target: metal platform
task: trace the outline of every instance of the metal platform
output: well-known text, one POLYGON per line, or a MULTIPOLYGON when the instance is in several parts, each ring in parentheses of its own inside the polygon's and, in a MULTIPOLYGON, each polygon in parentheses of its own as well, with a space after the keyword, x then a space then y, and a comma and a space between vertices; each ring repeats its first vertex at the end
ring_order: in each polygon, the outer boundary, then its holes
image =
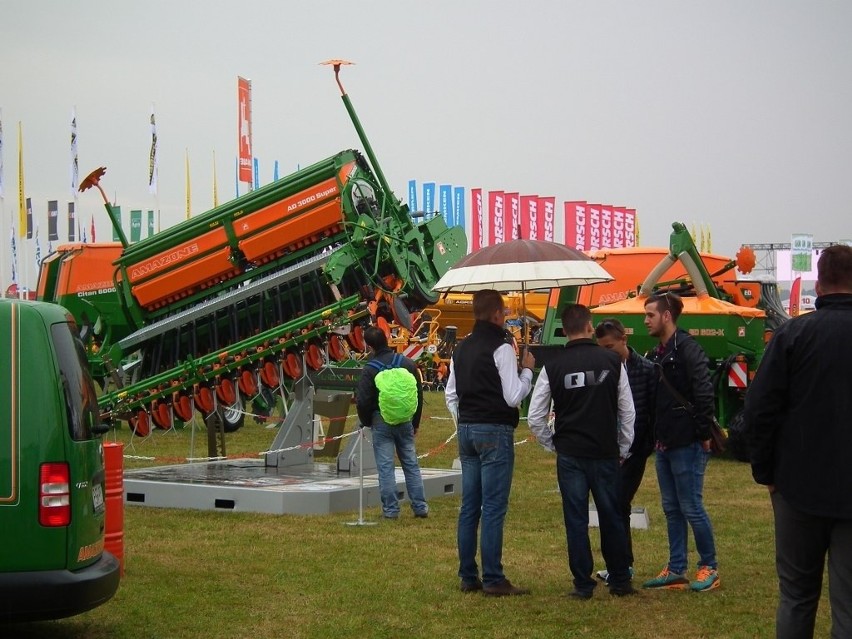
MULTIPOLYGON (((268 467, 263 460, 244 459, 176 465, 124 471, 125 503, 129 505, 276 514, 325 514, 358 510, 360 480, 357 473, 339 472, 333 463, 316 463, 279 468, 268 467)), ((427 500, 461 493, 461 474, 458 470, 421 468, 427 500)), ((377 474, 364 475, 364 508, 380 505, 377 474)), ((397 486, 401 499, 406 497, 403 470, 396 468, 397 486)), ((409 509, 402 507, 403 515, 409 509)))

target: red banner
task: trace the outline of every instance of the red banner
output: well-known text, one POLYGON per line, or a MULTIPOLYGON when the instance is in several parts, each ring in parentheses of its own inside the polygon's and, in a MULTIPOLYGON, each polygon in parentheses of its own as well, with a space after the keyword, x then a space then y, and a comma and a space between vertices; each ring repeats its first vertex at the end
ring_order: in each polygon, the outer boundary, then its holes
POLYGON ((471 252, 478 250, 484 246, 484 216, 482 192, 482 188, 472 188, 471 193, 472 230, 471 233, 471 252))
POLYGON ((541 239, 545 241, 555 241, 555 197, 549 196, 539 198, 539 213, 540 217, 543 221, 543 234, 541 239))
POLYGON ((581 251, 586 250, 586 233, 587 205, 585 201, 564 202, 564 215, 565 245, 581 251))
POLYGON ((589 204, 587 212, 586 237, 587 250, 595 251, 601 248, 601 205, 597 204, 589 204))
POLYGON ((238 105, 239 167, 239 181, 253 184, 253 166, 251 123, 251 81, 238 76, 238 105))
POLYGON ((792 317, 796 317, 800 314, 801 292, 801 277, 797 277, 793 282, 791 288, 789 304, 789 315, 792 317))
POLYGON ((613 248, 612 218, 612 207, 609 205, 602 205, 601 210, 601 248, 613 248))
POLYGON ((625 209, 625 247, 633 247, 638 245, 636 230, 636 209, 625 209))
POLYGON ((520 238, 520 203, 519 192, 505 193, 505 205, 504 216, 507 241, 520 238))
POLYGON ((624 207, 613 207, 612 212, 612 248, 622 248, 626 246, 625 241, 625 221, 626 211, 624 207))
POLYGON ((489 191, 489 221, 490 225, 489 234, 489 245, 493 245, 506 241, 505 224, 505 195, 503 191, 489 191))
POLYGON ((541 239, 540 235, 541 231, 539 220, 538 195, 522 195, 520 199, 521 225, 521 231, 523 239, 537 240, 541 239))

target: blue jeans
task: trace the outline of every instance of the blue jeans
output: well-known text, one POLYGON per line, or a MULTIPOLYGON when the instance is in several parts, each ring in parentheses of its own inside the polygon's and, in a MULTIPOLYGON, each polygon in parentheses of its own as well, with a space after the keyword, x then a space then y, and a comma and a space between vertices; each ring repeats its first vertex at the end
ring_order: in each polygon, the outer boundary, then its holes
POLYGON ((396 485, 394 462, 394 452, 396 451, 404 474, 406 489, 414 513, 420 515, 428 513, 429 508, 425 498, 424 488, 416 453, 412 423, 389 427, 382 420, 380 415, 377 411, 373 416, 372 435, 372 442, 378 473, 383 515, 387 517, 397 517, 400 511, 396 485))
POLYGON ((668 567, 671 572, 683 574, 687 571, 687 524, 691 526, 699 559, 698 565, 717 569, 717 562, 712 525, 703 504, 703 486, 705 470, 711 454, 704 451, 699 441, 689 445, 672 449, 656 451, 656 467, 663 509, 667 522, 670 555, 668 567))
POLYGON ((511 486, 514 462, 513 429, 512 425, 468 423, 458 425, 458 437, 459 453, 462 469, 462 501, 458 519, 457 538, 459 561, 459 577, 466 582, 474 582, 479 578, 476 560, 477 540, 477 530, 481 521, 481 533, 480 544, 482 568, 482 581, 485 586, 496 585, 505 579, 502 563, 503 529, 511 486))
POLYGON ((557 478, 562 499, 564 523, 566 531, 569 567, 573 576, 574 587, 580 593, 591 593, 597 584, 592 575, 594 565, 589 537, 589 491, 593 496, 599 520, 602 553, 609 573, 609 583, 612 588, 626 587, 630 580, 627 552, 627 538, 619 508, 619 464, 617 459, 593 459, 557 454, 557 478))

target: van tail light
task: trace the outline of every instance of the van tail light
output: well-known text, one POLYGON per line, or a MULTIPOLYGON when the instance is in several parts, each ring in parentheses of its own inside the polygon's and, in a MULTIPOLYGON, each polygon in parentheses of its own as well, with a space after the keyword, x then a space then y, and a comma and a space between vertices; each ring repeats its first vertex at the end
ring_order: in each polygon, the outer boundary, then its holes
POLYGON ((70 498, 70 471, 67 463, 45 463, 40 466, 39 487, 39 522, 42 526, 51 527, 69 526, 71 517, 70 498))

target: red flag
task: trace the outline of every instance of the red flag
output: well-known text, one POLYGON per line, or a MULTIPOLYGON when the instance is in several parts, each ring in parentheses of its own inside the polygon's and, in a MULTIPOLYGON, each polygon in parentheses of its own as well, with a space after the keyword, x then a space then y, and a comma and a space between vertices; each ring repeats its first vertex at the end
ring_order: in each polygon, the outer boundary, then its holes
POLYGON ((636 231, 636 209, 625 209, 625 230, 624 234, 625 238, 624 247, 633 247, 638 246, 636 231))
POLYGON ((90 234, 91 236, 91 241, 94 242, 96 241, 96 237, 95 226, 94 218, 92 215, 91 222, 90 234))
POLYGON ((253 185, 252 139, 251 122, 251 81, 238 76, 238 127, 239 145, 239 181, 253 185))
POLYGON ((564 215, 565 245, 582 251, 587 249, 586 242, 586 216, 587 205, 585 201, 570 201, 564 203, 564 215))
POLYGON ((521 225, 521 231, 523 239, 540 240, 540 230, 538 211, 538 195, 522 195, 520 199, 521 225))
POLYGON ((542 239, 545 241, 555 241, 555 197, 551 196, 539 198, 539 211, 543 221, 543 235, 542 239))
POLYGON ((471 190, 472 228, 472 240, 471 251, 476 251, 484 246, 484 217, 482 193, 482 188, 475 188, 471 190))
POLYGON ((796 317, 800 314, 801 294, 801 275, 793 281, 791 288, 789 304, 789 315, 792 317, 796 317))
POLYGON ((612 214, 612 248, 622 248, 626 246, 625 241, 625 221, 626 209, 623 207, 613 207, 612 214))
POLYGON ((519 192, 505 193, 504 219, 506 232, 505 230, 506 241, 519 238, 520 212, 520 203, 519 192))
POLYGON ((503 191, 489 191, 489 221, 490 225, 489 236, 489 245, 493 245, 504 242, 506 237, 504 222, 505 195, 503 191))
POLYGON ((597 204, 589 204, 586 228, 587 246, 587 250, 594 251, 601 249, 601 205, 597 204))
POLYGON ((602 205, 601 210, 601 248, 613 248, 612 225, 612 207, 609 205, 602 205))

